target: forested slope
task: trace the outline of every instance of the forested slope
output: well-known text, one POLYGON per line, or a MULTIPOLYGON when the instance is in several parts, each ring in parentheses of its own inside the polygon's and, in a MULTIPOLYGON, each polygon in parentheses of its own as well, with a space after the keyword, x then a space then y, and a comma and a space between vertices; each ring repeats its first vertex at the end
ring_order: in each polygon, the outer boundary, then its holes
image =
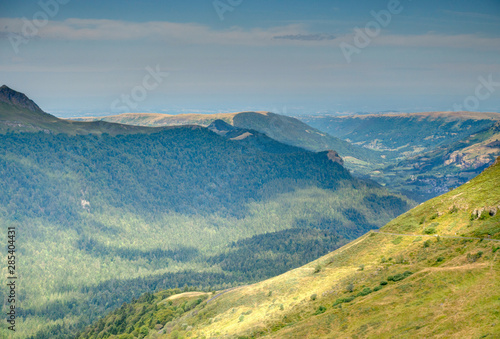
POLYGON ((470 338, 496 338, 500 332, 499 313, 500 287, 500 157, 496 163, 470 182, 453 191, 418 206, 390 222, 379 231, 371 232, 309 264, 276 277, 255 284, 213 293, 183 293, 179 290, 163 291, 153 295, 149 294, 130 304, 125 304, 83 332, 79 338, 175 338, 187 337, 200 338, 327 338, 338 337, 391 338, 465 337, 470 338))

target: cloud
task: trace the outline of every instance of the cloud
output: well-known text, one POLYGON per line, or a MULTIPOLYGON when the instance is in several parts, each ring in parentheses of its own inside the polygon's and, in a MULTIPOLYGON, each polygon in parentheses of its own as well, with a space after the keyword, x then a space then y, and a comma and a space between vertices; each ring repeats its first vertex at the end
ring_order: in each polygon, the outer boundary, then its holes
MULTIPOLYGON (((62 21, 50 21, 44 26, 36 29, 35 35, 43 39, 60 40, 91 40, 128 41, 149 39, 172 42, 202 44, 211 44, 260 45, 271 42, 275 35, 291 35, 298 34, 303 31, 302 25, 290 25, 265 29, 258 28, 246 30, 236 27, 224 30, 214 30, 206 26, 192 23, 148 22, 141 23, 100 19, 84 19, 73 18, 62 21)), ((26 22, 19 19, 1 18, 0 34, 10 33, 26 36, 26 22)))
POLYGON ((301 34, 297 34, 295 35, 289 35, 275 36, 272 38, 277 39, 291 40, 312 41, 319 41, 330 40, 334 40, 337 38, 336 37, 332 35, 318 34, 306 34, 308 35, 301 34))
MULTIPOLYGON (((87 41, 159 41, 174 44, 222 45, 241 45, 254 46, 283 45, 298 46, 305 45, 310 46, 310 42, 315 42, 315 46, 337 47, 341 42, 354 43, 353 33, 339 36, 309 32, 304 25, 295 24, 265 28, 244 29, 237 27, 221 30, 216 30, 204 25, 192 23, 176 23, 159 21, 155 22, 131 22, 101 19, 84 19, 72 18, 61 21, 50 21, 35 30, 35 34, 27 37, 54 40, 87 41)), ((473 34, 451 35, 430 33, 417 35, 399 35, 384 33, 373 38, 371 46, 449 48, 475 48, 483 50, 500 50, 500 38, 492 37, 483 37, 473 34)), ((0 18, 0 39, 7 39, 9 35, 18 34, 26 37, 26 21, 15 18, 0 18)))

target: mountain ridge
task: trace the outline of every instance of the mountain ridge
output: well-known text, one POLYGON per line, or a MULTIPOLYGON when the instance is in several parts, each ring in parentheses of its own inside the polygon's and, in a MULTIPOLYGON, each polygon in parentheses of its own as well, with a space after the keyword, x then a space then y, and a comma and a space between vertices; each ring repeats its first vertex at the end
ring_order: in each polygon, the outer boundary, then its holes
POLYGON ((72 135, 99 134, 107 133, 112 135, 138 133, 154 133, 171 127, 142 127, 101 121, 87 122, 83 122, 61 119, 55 116, 45 112, 33 101, 27 97, 24 93, 16 91, 3 84, 0 91, 0 134, 23 132, 63 133, 72 135))
POLYGON ((229 124, 239 128, 254 130, 280 142, 314 151, 322 151, 335 150, 344 159, 346 166, 356 174, 368 163, 384 164, 383 152, 368 150, 322 132, 304 123, 298 119, 266 111, 246 112, 211 114, 185 114, 173 115, 154 113, 127 113, 114 116, 71 118, 77 121, 106 121, 143 126, 166 126, 180 124, 196 124, 206 127, 216 120, 222 120, 229 124))

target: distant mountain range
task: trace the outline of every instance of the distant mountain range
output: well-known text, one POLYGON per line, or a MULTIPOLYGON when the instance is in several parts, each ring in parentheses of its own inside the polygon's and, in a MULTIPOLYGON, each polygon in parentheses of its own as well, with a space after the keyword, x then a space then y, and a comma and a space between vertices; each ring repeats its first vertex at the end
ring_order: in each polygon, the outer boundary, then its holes
MULTIPOLYGON (((255 129, 216 120, 206 127, 192 125, 161 127, 133 126, 102 121, 88 122, 63 120, 45 113, 22 93, 3 87, 0 103, 0 224, 17 228, 19 233, 19 266, 22 270, 19 293, 17 338, 69 338, 86 325, 141 294, 185 285, 220 289, 254 282, 280 274, 317 258, 372 229, 376 229, 414 205, 412 201, 367 181, 353 177, 342 165, 342 160, 334 150, 317 152, 282 143, 255 129)), ((8 336, 7 322, 0 323, 0 336, 8 336)), ((6 289, 0 289, 0 297, 5 301, 6 289)), ((277 123, 288 120, 277 116, 277 123)))
POLYGON ((358 168, 358 172, 362 172, 364 177, 370 178, 396 191, 401 192, 418 201, 425 201, 456 187, 470 180, 495 161, 496 157, 500 156, 500 145, 495 141, 500 139, 498 128, 500 121, 500 113, 456 112, 429 112, 427 113, 409 113, 366 115, 356 115, 335 117, 329 116, 310 116, 300 117, 301 120, 323 132, 372 150, 383 152, 386 161, 383 166, 366 165, 365 169, 358 168))
POLYGON ((209 115, 197 114, 171 115, 146 113, 131 113, 105 117, 75 118, 79 121, 104 121, 143 126, 166 126, 192 124, 207 126, 218 119, 236 127, 255 130, 283 143, 316 151, 336 150, 342 158, 346 167, 355 175, 378 182, 395 192, 400 192, 415 200, 422 202, 448 191, 466 182, 477 175, 500 155, 500 145, 494 143, 500 136, 495 132, 496 124, 500 122, 500 113, 456 112, 391 113, 341 116, 300 116, 293 118, 267 112, 242 112, 209 115), (489 146, 482 145, 485 141, 489 146))
POLYGON ((210 114, 191 114, 173 115, 146 113, 131 113, 112 116, 98 117, 72 118, 76 121, 102 121, 150 127, 184 125, 193 125, 208 126, 216 120, 222 120, 229 124, 239 128, 254 130, 280 142, 314 151, 320 151, 335 150, 344 159, 346 167, 358 174, 359 164, 368 163, 380 166, 384 165, 383 153, 370 150, 350 143, 311 127, 295 118, 267 112, 240 112, 238 113, 210 114))
POLYGON ((420 338, 440 337, 495 338, 500 332, 499 311, 500 289, 500 157, 497 163, 469 183, 419 206, 397 218, 378 231, 371 232, 328 254, 304 266, 259 283, 210 293, 199 291, 166 290, 153 294, 147 294, 132 303, 124 305, 85 330, 78 338, 85 339, 103 338, 109 335, 151 338, 213 337, 226 338, 387 338, 391 337, 420 338))

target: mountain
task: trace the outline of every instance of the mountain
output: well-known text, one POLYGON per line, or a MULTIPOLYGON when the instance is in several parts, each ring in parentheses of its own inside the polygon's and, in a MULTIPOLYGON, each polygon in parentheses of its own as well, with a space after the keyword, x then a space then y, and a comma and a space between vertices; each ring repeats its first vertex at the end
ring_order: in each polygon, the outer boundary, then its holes
MULTIPOLYGON (((145 293, 187 285, 207 289, 222 289, 263 280, 304 264, 325 254, 372 229, 376 229, 412 206, 413 202, 371 183, 354 177, 341 165, 342 160, 334 151, 314 152, 281 143, 257 131, 235 127, 217 120, 210 128, 189 125, 157 128, 128 126, 105 122, 70 122, 22 107, 13 101, 5 104, 1 117, 7 129, 0 137, 0 223, 6 227, 15 227, 18 233, 18 265, 20 273, 17 310, 18 326, 14 338, 68 338, 109 311, 145 293), (6 125, 17 119, 22 126, 6 125)), ((0 337, 8 336, 7 322, 0 323, 0 337)), ((4 269, 0 282, 7 284, 7 273, 4 269)), ((6 289, 0 289, 0 298, 6 300, 6 289)))
POLYGON ((45 112, 35 103, 24 94, 3 85, 0 89, 0 134, 4 134, 14 132, 34 132, 57 133, 62 133, 74 135, 91 134, 100 134, 105 133, 115 135, 119 134, 142 133, 151 133, 158 132, 161 128, 147 128, 99 121, 93 122, 82 122, 60 119, 45 112))
POLYGON ((5 85, 0 86, 0 102, 13 106, 21 110, 24 109, 36 114, 38 116, 44 116, 44 112, 40 109, 38 105, 37 105, 23 93, 17 92, 11 89, 5 85))
POLYGON ((214 292, 170 290, 145 295, 129 304, 125 304, 81 333, 80 338, 175 338, 190 337, 259 338, 330 338, 334 337, 365 338, 382 338, 399 337, 416 338, 439 337, 496 338, 500 332, 499 312, 500 288, 500 157, 496 163, 468 183, 450 192, 418 206, 390 222, 379 231, 371 232, 313 262, 284 274, 255 284, 214 292))
POLYGON ((366 167, 382 165, 386 162, 383 158, 384 152, 378 152, 354 145, 313 128, 295 118, 285 116, 268 112, 241 112, 233 113, 207 115, 203 114, 185 114, 175 115, 140 113, 131 113, 102 117, 73 118, 77 121, 103 121, 142 126, 152 126, 195 125, 208 126, 216 120, 221 120, 237 128, 254 130, 282 143, 315 151, 336 150, 344 160, 346 167, 355 173, 364 173, 366 167))
POLYGON ((500 121, 500 113, 458 112, 430 112, 426 113, 380 114, 343 116, 307 116, 299 119, 325 132, 369 149, 383 151, 386 162, 381 166, 368 166, 362 176, 373 180, 395 191, 400 192, 417 201, 422 202, 455 188, 476 176, 485 168, 492 164, 496 157, 500 156, 500 148, 495 143, 498 138, 498 125, 500 121))

